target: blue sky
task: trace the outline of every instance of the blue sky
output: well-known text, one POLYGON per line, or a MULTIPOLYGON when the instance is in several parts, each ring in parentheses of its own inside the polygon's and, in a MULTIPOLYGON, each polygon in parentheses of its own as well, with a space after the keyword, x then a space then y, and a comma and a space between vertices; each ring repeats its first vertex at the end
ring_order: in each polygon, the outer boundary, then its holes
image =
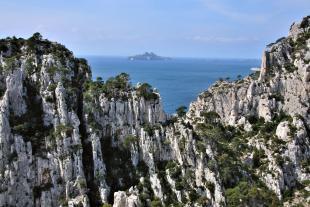
POLYGON ((150 51, 166 56, 177 57, 237 58, 260 58, 263 50, 266 45, 287 34, 292 21, 299 21, 303 16, 310 15, 310 0, 86 0, 29 0, 25 1, 17 0, 0 0, 0 16, 1 20, 0 29, 0 37, 15 36, 28 38, 33 33, 38 31, 46 38, 64 44, 77 55, 116 55, 125 56, 150 51))

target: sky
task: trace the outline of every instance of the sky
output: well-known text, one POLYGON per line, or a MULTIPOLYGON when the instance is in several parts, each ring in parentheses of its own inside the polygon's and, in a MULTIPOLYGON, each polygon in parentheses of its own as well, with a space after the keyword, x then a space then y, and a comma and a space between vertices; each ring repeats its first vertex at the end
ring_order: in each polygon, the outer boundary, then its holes
POLYGON ((279 38, 287 35, 290 25, 295 21, 300 21, 303 16, 310 15, 310 0, 64 0, 0 0, 0 38, 11 36, 27 38, 36 32, 40 32, 43 37, 63 44, 78 56, 96 55, 113 56, 126 56, 138 54, 148 51, 153 51, 159 55, 173 57, 222 58, 260 58, 263 50, 267 44, 275 41, 279 38))

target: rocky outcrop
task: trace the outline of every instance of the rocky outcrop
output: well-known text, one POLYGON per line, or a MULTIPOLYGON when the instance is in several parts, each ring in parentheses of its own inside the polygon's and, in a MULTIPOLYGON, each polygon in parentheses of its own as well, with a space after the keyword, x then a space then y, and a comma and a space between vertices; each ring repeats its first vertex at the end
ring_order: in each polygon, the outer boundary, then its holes
MULTIPOLYGON (((207 112, 216 112, 224 124, 240 128, 254 134, 242 141, 264 154, 262 163, 266 163, 254 172, 266 185, 269 189, 276 193, 280 200, 299 184, 308 182, 309 178, 309 168, 305 166, 309 165, 309 149, 310 101, 309 92, 310 82, 308 81, 309 63, 308 54, 310 50, 309 39, 310 25, 309 23, 310 17, 305 17, 301 23, 294 23, 291 28, 288 37, 279 39, 275 43, 268 45, 263 54, 261 70, 244 79, 233 82, 221 81, 216 82, 211 88, 199 95, 198 100, 192 103, 187 114, 187 119, 194 125, 200 122, 204 119, 207 112)), ((243 153, 246 159, 252 159, 245 154, 249 153, 246 149, 243 153)))

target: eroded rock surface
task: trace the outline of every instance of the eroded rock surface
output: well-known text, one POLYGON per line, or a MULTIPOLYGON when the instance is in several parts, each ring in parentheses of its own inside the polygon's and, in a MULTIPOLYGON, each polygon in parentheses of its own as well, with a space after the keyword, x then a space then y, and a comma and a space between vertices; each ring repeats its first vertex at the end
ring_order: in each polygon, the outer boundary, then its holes
POLYGON ((287 37, 267 46, 263 54, 261 70, 243 79, 232 82, 220 81, 198 96, 197 100, 191 104, 187 113, 169 116, 163 112, 160 94, 148 84, 130 85, 128 74, 121 74, 106 81, 100 79, 92 80, 90 68, 85 60, 76 58, 64 46, 44 39, 37 33, 27 40, 12 38, 0 40, 0 96, 0 206, 93 206, 110 205, 114 207, 165 206, 228 206, 309 205, 310 111, 309 91, 310 87, 310 17, 306 17, 299 23, 293 24, 287 37))

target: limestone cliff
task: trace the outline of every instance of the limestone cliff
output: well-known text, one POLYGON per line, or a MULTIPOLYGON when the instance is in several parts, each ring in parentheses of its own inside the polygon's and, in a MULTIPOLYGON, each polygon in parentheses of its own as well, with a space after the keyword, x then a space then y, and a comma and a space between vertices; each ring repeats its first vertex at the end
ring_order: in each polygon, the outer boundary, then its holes
POLYGON ((270 44, 263 53, 261 71, 236 82, 218 81, 206 91, 199 95, 197 101, 191 103, 189 110, 174 116, 167 116, 162 109, 160 94, 147 83, 131 86, 128 75, 124 73, 104 81, 100 78, 92 80, 90 67, 84 59, 75 58, 71 52, 61 45, 44 39, 37 33, 28 39, 7 38, 0 41, 0 180, 0 206, 112 206, 116 207, 163 206, 273 206, 309 205, 310 111, 309 91, 310 85, 310 17, 306 17, 300 22, 292 25, 288 37, 279 39, 276 43, 270 44))

